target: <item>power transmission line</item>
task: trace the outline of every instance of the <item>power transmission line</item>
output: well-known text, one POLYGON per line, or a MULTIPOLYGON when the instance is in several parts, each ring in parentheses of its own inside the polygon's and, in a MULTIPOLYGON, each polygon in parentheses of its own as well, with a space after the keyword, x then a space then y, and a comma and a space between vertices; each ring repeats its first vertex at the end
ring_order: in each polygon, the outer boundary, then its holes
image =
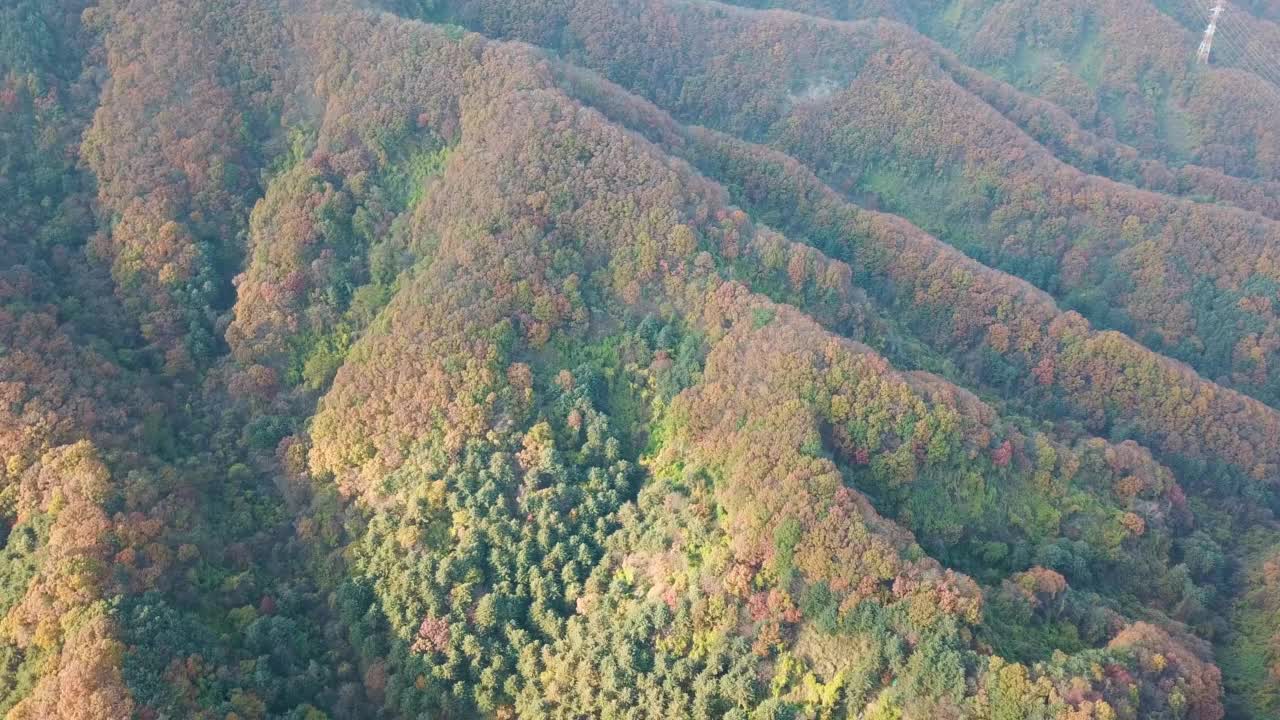
POLYGON ((1273 82, 1280 78, 1280 64, 1274 59, 1268 58, 1264 52, 1257 49, 1247 36, 1245 29, 1225 23, 1219 27, 1219 36, 1241 56, 1245 58, 1256 67, 1265 71, 1264 75, 1273 82))
POLYGON ((1254 49, 1250 45, 1247 40, 1237 35, 1220 30, 1219 41, 1230 48, 1239 59, 1237 65, 1243 70, 1249 71, 1274 84, 1280 79, 1280 66, 1273 61, 1268 61, 1254 49))
POLYGON ((1280 63, 1267 57, 1254 48, 1248 37, 1246 28, 1221 21, 1226 8, 1222 0, 1218 0, 1212 8, 1207 8, 1203 0, 1195 0, 1196 7, 1202 15, 1207 17, 1209 24, 1197 53, 1198 63, 1208 63, 1212 56, 1214 43, 1225 46, 1229 51, 1228 55, 1236 58, 1236 64, 1241 69, 1254 74, 1274 85, 1280 86, 1280 63))

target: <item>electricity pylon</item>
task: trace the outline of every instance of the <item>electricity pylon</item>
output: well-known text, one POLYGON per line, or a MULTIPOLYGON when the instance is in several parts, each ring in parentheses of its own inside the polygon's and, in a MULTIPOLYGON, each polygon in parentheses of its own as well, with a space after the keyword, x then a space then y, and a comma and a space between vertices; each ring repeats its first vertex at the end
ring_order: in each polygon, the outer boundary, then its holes
POLYGON ((1211 55, 1213 42, 1217 29, 1218 22, 1221 16, 1226 9, 1223 0, 1218 0, 1211 11, 1210 23, 1205 31, 1203 39, 1198 51, 1198 61, 1203 64, 1208 63, 1211 55))

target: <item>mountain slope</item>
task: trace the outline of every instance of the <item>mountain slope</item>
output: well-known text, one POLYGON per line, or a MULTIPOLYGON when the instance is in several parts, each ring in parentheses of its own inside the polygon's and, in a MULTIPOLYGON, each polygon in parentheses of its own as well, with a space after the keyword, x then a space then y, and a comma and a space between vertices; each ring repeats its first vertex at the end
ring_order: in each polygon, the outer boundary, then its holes
MULTIPOLYGON (((1100 112, 1089 116, 1039 85, 980 64, 938 28, 932 5, 794 6, 838 19, 701 2, 559 0, 538 4, 392 2, 380 10, 312 0, 105 0, 7 8, 22 33, 1 33, 4 199, 0 201, 0 469, 0 709, 12 718, 729 717, 1066 719, 1267 717, 1276 709, 1275 574, 1280 438, 1276 393, 1275 187, 1253 134, 1196 148, 1198 168, 1100 112)), ((1016 7, 1032 28, 1056 28, 1054 7, 1016 7)), ((983 21, 985 4, 948 15, 960 28, 983 21)), ((1114 18, 1091 3, 1062 3, 1082 17, 1114 18)), ((1046 52, 1073 52, 1079 37, 1066 31, 1046 52)))

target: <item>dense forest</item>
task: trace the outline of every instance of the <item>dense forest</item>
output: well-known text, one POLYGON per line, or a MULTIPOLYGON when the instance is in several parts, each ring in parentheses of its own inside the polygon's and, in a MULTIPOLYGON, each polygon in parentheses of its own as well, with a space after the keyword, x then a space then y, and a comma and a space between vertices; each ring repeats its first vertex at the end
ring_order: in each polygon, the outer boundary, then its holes
POLYGON ((0 0, 0 715, 23 719, 682 718, 904 720, 1267 720, 1280 717, 1280 61, 1280 2, 1249 0, 1228 4, 1210 63, 1195 60, 1210 4, 1194 0, 200 0, 0 0))

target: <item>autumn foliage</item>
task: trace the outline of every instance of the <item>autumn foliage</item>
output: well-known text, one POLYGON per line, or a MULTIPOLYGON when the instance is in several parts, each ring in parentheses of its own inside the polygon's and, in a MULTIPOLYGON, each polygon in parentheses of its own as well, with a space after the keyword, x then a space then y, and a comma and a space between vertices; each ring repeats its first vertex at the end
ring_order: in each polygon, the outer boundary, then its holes
MULTIPOLYGON (((267 1, 20 0, 0 9, 0 710, 13 718, 189 718, 530 717, 1121 719, 1263 717, 1276 709, 1280 451, 1280 176, 1272 126, 1276 89, 1229 53, 1209 71, 1186 63, 1187 17, 1084 0, 986 3, 559 0, 267 1)), ((1259 48, 1274 42, 1274 6, 1247 5, 1259 48)))

